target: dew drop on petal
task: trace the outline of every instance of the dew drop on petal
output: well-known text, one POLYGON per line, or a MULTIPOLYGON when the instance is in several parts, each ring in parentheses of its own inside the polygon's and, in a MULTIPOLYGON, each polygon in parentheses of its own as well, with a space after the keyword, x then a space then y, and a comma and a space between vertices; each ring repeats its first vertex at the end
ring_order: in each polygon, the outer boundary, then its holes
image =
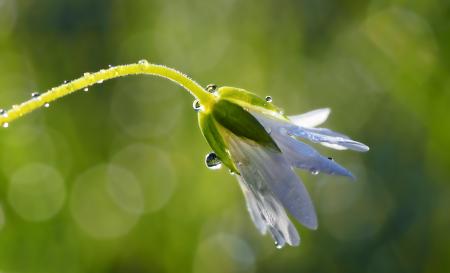
POLYGON ((113 67, 110 63, 108 66, 108 68, 112 68, 113 67))
POLYGON ((206 86, 206 90, 210 93, 215 93, 217 89, 217 85, 213 84, 210 84, 206 86))
POLYGON ((0 115, 4 117, 7 117, 8 116, 7 112, 3 109, 0 109, 0 115))
POLYGON ((103 81, 105 80, 100 80, 96 82, 99 84, 103 83, 103 81))
POLYGON ((85 91, 83 92, 88 92, 89 90, 89 88, 87 87, 83 89, 85 91))
POLYGON ((49 103, 45 103, 44 106, 46 108, 47 108, 51 105, 49 103))
POLYGON ((328 161, 329 160, 333 161, 334 159, 332 157, 328 157, 328 161))
POLYGON ((222 164, 222 163, 218 157, 214 152, 210 152, 212 153, 207 154, 205 158, 205 163, 208 168, 212 170, 217 170, 221 168, 222 164))
POLYGON ((3 129, 4 128, 8 128, 9 127, 9 123, 7 122, 6 122, 2 124, 3 129))
POLYGON ((275 241, 275 247, 278 249, 282 249, 283 248, 283 244, 282 246, 278 241, 275 241))
POLYGON ((148 63, 149 62, 145 59, 142 59, 138 61, 138 64, 143 65, 147 65, 148 63))
POLYGON ((196 112, 200 111, 202 107, 199 100, 197 99, 193 101, 193 108, 196 112))
POLYGON ((313 168, 312 170, 311 168, 311 174, 314 175, 318 175, 319 174, 319 170, 313 168))
POLYGON ((66 84, 69 82, 66 80, 64 80, 63 83, 66 84))
POLYGON ((38 92, 33 92, 32 94, 31 92, 31 97, 34 98, 38 98, 40 95, 40 93, 38 92))
POLYGON ((272 97, 270 96, 266 96, 265 98, 266 102, 272 102, 272 97))

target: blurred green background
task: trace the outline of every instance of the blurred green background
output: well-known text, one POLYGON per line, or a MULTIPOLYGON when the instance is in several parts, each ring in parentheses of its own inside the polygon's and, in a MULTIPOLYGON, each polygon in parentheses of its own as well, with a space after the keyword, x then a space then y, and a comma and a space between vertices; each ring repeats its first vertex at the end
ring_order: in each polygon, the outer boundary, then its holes
POLYGON ((295 1, 179 0, 137 1, 77 0, 0 0, 0 109, 30 98, 30 92, 45 90, 90 71, 145 59, 182 70, 204 86, 211 83, 241 87, 263 96, 269 95, 290 115, 322 107, 331 107, 333 112, 326 125, 369 145, 372 150, 365 154, 318 149, 350 169, 357 177, 356 183, 340 178, 299 172, 310 191, 318 212, 319 230, 310 231, 298 226, 302 239, 301 247, 276 250, 270 237, 261 237, 248 216, 242 194, 234 178, 226 170, 210 171, 204 165, 204 155, 210 151, 198 128, 196 115, 191 106, 192 98, 178 86, 160 78, 137 76, 112 80, 69 96, 14 123, 0 131, 0 273, 42 272, 131 272, 450 272, 450 2, 445 0, 388 1, 312 0, 295 1))

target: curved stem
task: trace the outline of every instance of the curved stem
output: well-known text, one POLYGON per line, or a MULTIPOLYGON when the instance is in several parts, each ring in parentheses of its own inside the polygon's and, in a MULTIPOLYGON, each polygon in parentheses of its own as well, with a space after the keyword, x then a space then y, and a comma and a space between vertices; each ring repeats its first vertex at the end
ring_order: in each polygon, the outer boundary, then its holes
POLYGON ((33 98, 19 105, 14 105, 11 109, 6 112, 0 113, 0 124, 7 128, 8 123, 43 106, 64 96, 76 91, 107 80, 123 76, 131 75, 144 74, 154 75, 168 79, 180 85, 198 99, 203 107, 208 108, 210 104, 214 101, 214 95, 206 91, 197 83, 182 73, 174 69, 161 65, 151 64, 146 61, 141 61, 136 64, 123 65, 112 67, 108 69, 103 69, 95 73, 85 73, 82 77, 49 90, 36 98, 33 98))

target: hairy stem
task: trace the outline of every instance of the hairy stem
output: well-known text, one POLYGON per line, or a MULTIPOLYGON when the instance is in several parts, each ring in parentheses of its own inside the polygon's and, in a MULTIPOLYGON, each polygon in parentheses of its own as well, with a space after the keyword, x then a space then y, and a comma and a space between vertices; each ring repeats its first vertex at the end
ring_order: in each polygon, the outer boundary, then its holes
POLYGON ((182 73, 174 69, 161 65, 151 64, 146 61, 141 61, 136 64, 123 65, 112 67, 108 69, 103 69, 95 73, 86 73, 80 78, 51 89, 37 97, 24 102, 19 105, 14 105, 11 109, 0 114, 0 122, 5 128, 11 122, 51 102, 76 91, 107 80, 123 76, 145 74, 154 75, 168 79, 180 85, 198 99, 204 107, 208 107, 214 100, 214 96, 205 90, 197 83, 182 73))

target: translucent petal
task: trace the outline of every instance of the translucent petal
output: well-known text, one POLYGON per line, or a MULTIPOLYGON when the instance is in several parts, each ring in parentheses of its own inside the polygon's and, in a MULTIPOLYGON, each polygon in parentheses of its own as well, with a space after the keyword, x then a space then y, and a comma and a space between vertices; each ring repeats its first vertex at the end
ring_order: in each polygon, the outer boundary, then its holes
POLYGON ((278 119, 253 111, 251 112, 260 123, 267 129, 269 128, 271 131, 276 130, 280 131, 284 130, 287 134, 307 139, 313 142, 318 143, 331 148, 336 148, 340 150, 345 149, 349 149, 361 152, 365 152, 369 150, 369 147, 362 143, 352 140, 348 136, 333 131, 329 129, 323 128, 309 128, 298 126, 286 120, 278 119))
POLYGON ((242 190, 245 198, 248 211, 253 222, 258 229, 264 235, 267 231, 267 225, 259 208, 258 207, 258 201, 254 194, 247 185, 243 179, 240 175, 236 175, 237 179, 242 190))
POLYGON ((327 119, 330 113, 330 109, 328 108, 321 108, 323 109, 318 109, 302 114, 291 116, 288 117, 290 121, 296 125, 304 127, 315 127, 325 122, 327 119))
POLYGON ((354 178, 350 171, 349 171, 337 163, 333 160, 323 156, 310 146, 290 136, 274 130, 272 136, 281 150, 286 159, 289 161, 291 165, 300 168, 313 172, 319 172, 334 175, 340 175, 354 178))
POLYGON ((369 149, 369 147, 362 143, 352 140, 347 136, 344 135, 325 128, 308 128, 296 126, 291 126, 286 128, 288 133, 299 137, 307 139, 313 142, 323 144, 326 146, 331 148, 338 147, 338 149, 346 148, 352 150, 362 152, 367 152, 369 149), (326 145, 330 143, 332 145, 326 145))
POLYGON ((271 196, 272 193, 295 218, 306 227, 313 229, 317 229, 317 219, 314 207, 307 191, 303 184, 292 169, 290 164, 284 157, 282 153, 259 145, 254 142, 233 136, 229 137, 229 148, 233 158, 240 172, 247 184, 254 192, 266 196, 271 196))
POLYGON ((249 212, 252 220, 261 233, 265 234, 268 229, 277 246, 281 248, 287 243, 293 246, 299 245, 300 241, 300 238, 296 229, 286 214, 284 209, 280 204, 278 200, 273 196, 271 192, 266 189, 260 191, 246 182, 242 176, 236 174, 236 176, 243 191, 249 212))

